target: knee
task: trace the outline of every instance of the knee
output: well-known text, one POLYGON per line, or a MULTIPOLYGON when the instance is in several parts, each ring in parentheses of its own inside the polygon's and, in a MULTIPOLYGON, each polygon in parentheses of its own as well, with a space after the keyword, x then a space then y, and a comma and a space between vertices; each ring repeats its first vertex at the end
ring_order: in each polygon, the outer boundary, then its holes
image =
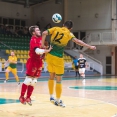
POLYGON ((28 78, 28 77, 24 80, 24 84, 29 85, 31 85, 32 82, 32 78, 28 78))
POLYGON ((58 83, 61 83, 62 81, 62 79, 56 79, 57 84, 58 83))
POLYGON ((36 77, 34 80, 32 80, 31 86, 35 86, 37 82, 37 81, 36 77))
POLYGON ((7 71, 6 69, 5 73, 9 73, 8 69, 7 71))

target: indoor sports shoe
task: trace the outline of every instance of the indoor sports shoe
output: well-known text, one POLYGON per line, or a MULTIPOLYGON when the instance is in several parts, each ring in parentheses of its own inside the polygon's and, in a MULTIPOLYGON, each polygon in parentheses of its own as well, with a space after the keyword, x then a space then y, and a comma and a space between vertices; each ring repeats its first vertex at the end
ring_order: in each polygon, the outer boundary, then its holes
POLYGON ((4 80, 4 84, 5 83, 9 80, 4 80))
POLYGON ((60 106, 64 108, 65 107, 65 103, 64 105, 61 99, 60 102, 56 101, 53 103, 57 106, 60 106))
POLYGON ((26 98, 25 102, 26 101, 31 107, 32 105, 31 98, 26 98))
POLYGON ((26 102, 24 97, 22 96, 20 96, 19 100, 22 104, 26 105, 26 102))
POLYGON ((50 100, 53 104, 55 100, 54 97, 51 97, 50 100))

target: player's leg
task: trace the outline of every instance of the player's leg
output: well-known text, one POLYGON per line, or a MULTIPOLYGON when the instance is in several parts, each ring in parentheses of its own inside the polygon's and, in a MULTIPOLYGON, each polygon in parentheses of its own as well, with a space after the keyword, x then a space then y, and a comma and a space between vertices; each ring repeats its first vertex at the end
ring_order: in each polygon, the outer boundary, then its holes
POLYGON ((46 57, 47 61, 47 68, 50 74, 50 76, 48 82, 48 86, 50 97, 50 101, 52 101, 53 103, 54 99, 54 95, 53 97, 54 89, 54 82, 55 74, 55 70, 53 66, 54 62, 54 57, 52 55, 48 54, 47 55, 46 57))
POLYGON ((78 69, 78 74, 80 78, 79 68, 78 69))
POLYGON ((75 66, 76 77, 77 77, 78 71, 78 66, 75 66))
POLYGON ((20 82, 19 78, 17 74, 17 69, 15 68, 11 70, 11 71, 15 78, 18 83, 19 86, 20 82))
POLYGON ((25 101, 31 106, 32 105, 31 98, 30 98, 34 89, 34 86, 29 85, 27 88, 27 93, 26 100, 25 101))
POLYGON ((33 77, 32 81, 30 85, 28 85, 27 91, 26 102, 30 105, 32 105, 31 98, 30 98, 32 94, 34 89, 37 82, 37 79, 40 77, 42 68, 42 61, 40 60, 36 60, 38 61, 35 61, 33 65, 36 70, 34 72, 33 70, 33 75, 32 73, 33 77))
POLYGON ((37 78, 33 78, 31 83, 32 84, 28 85, 27 92, 26 100, 25 101, 31 106, 32 105, 31 98, 30 98, 33 92, 35 86, 37 82, 37 78))
POLYGON ((37 78, 33 78, 31 83, 28 87, 27 94, 27 98, 30 98, 31 96, 35 86, 37 82, 37 78))
POLYGON ((55 105, 63 107, 65 107, 65 106, 62 101, 61 99, 62 91, 62 76, 64 73, 64 62, 63 58, 58 58, 55 63, 56 65, 54 69, 55 69, 56 79, 56 85, 55 89, 56 93, 56 98, 55 105), (59 63, 59 64, 58 65, 58 63, 59 63))
POLYGON ((83 79, 84 77, 85 79, 85 68, 79 68, 80 77, 81 75, 83 79))
POLYGON ((26 104, 26 101, 24 97, 25 94, 29 85, 31 85, 32 81, 32 78, 28 76, 27 75, 22 85, 20 97, 19 99, 22 104, 26 104))
POLYGON ((53 103, 57 106, 65 107, 65 106, 62 100, 61 101, 62 89, 62 77, 59 73, 59 75, 56 75, 56 85, 55 89, 56 93, 56 101, 53 103))
POLYGON ((55 73, 50 73, 50 77, 48 81, 48 85, 50 97, 50 101, 53 102, 55 100, 53 95, 54 91, 54 83, 55 73))
POLYGON ((38 69, 35 73, 34 77, 35 75, 35 78, 33 78, 31 83, 32 84, 28 85, 27 90, 26 102, 31 106, 32 105, 31 98, 30 98, 32 94, 34 89, 37 82, 37 80, 39 77, 41 73, 41 70, 38 69))
POLYGON ((62 91, 62 82, 61 84, 62 80, 62 76, 60 75, 61 76, 57 75, 56 76, 56 88, 55 86, 56 94, 56 99, 59 103, 62 91))
POLYGON ((26 92, 29 85, 31 84, 32 80, 31 73, 32 75, 32 63, 30 59, 31 58, 29 58, 26 64, 27 72, 26 70, 26 75, 27 75, 22 85, 21 89, 20 98, 19 99, 22 104, 26 104, 26 102, 24 96, 26 92))
POLYGON ((4 82, 6 83, 6 82, 9 78, 9 73, 11 70, 10 66, 9 68, 8 66, 5 72, 5 76, 6 78, 4 82))
POLYGON ((82 75, 82 68, 79 68, 79 73, 81 77, 82 75))
POLYGON ((82 68, 82 77, 85 78, 85 68, 82 68))
POLYGON ((75 75, 76 73, 75 77, 77 77, 77 70, 75 65, 75 75))

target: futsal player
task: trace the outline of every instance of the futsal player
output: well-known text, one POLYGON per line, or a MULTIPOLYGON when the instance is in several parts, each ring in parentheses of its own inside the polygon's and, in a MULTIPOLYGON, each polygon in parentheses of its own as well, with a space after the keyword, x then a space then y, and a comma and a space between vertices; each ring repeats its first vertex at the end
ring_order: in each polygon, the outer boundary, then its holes
POLYGON ((50 96, 50 101, 54 103, 57 106, 65 107, 65 105, 61 99, 62 89, 62 76, 64 73, 64 63, 63 56, 64 50, 67 45, 67 43, 71 40, 77 44, 88 47, 89 48, 93 50, 97 49, 96 48, 95 46, 91 46, 76 38, 70 31, 73 27, 73 22, 71 21, 66 21, 63 26, 64 27, 54 27, 47 30, 42 33, 42 46, 44 46, 44 43, 47 35, 51 35, 51 38, 50 43, 53 47, 53 48, 47 55, 47 65, 48 65, 47 67, 50 74, 50 77, 48 81, 48 85, 50 96), (54 97, 54 79, 56 75, 56 84, 55 88, 56 96, 56 100, 54 97))
POLYGON ((4 82, 5 84, 9 79, 9 72, 13 72, 11 73, 13 74, 15 78, 18 83, 18 86, 20 84, 19 77, 18 79, 16 64, 17 66, 17 57, 16 57, 14 52, 12 51, 11 53, 11 57, 10 55, 7 61, 6 61, 4 65, 7 64, 9 64, 5 71, 5 75, 6 79, 4 82))
POLYGON ((30 105, 32 105, 31 98, 31 96, 37 82, 37 80, 39 77, 41 73, 42 69, 42 62, 43 64, 42 60, 44 56, 44 53, 46 53, 50 51, 51 51, 52 47, 51 49, 51 45, 50 48, 48 50, 44 49, 41 49, 41 45, 42 39, 40 29, 39 30, 38 26, 31 26, 29 29, 29 31, 32 36, 30 42, 30 49, 29 54, 30 58, 27 60, 26 67, 27 71, 26 69, 26 77, 22 85, 21 92, 19 99, 22 104, 26 104, 26 102, 30 105), (27 94, 25 93, 27 92, 27 94), (26 94, 26 97, 25 95, 26 94))
POLYGON ((78 60, 79 67, 79 71, 80 77, 81 75, 84 79, 85 78, 85 74, 86 62, 86 58, 84 58, 82 54, 80 54, 80 58, 78 60))
POLYGON ((79 70, 78 59, 76 55, 73 61, 75 68, 76 77, 75 75, 76 78, 78 74, 80 78, 79 70))

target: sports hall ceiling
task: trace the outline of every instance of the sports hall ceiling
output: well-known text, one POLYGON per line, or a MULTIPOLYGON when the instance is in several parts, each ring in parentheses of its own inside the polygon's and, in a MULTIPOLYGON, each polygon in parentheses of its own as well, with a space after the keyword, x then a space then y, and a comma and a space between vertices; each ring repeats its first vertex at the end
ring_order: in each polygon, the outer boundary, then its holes
POLYGON ((17 4, 23 5, 23 6, 27 7, 40 3, 42 3, 50 0, 0 0, 0 2, 5 2, 17 4))

